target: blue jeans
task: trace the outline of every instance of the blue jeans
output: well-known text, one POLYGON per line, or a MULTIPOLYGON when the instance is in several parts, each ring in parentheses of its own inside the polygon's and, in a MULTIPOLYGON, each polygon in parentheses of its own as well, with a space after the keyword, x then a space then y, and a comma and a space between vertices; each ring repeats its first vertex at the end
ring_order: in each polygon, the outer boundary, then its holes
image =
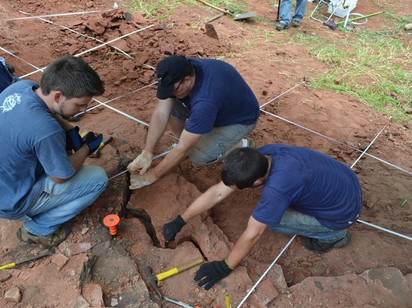
POLYGON ((317 239, 322 242, 333 242, 343 238, 346 235, 347 229, 341 230, 334 230, 321 225, 316 218, 299 212, 292 209, 287 209, 284 214, 282 218, 280 223, 276 225, 268 225, 269 229, 281 233, 294 235, 295 234, 317 239))
POLYGON ((37 236, 46 236, 55 232, 59 226, 73 218, 83 210, 93 203, 105 189, 107 187, 108 179, 106 173, 101 167, 93 166, 83 166, 70 180, 62 184, 58 184, 49 177, 45 178, 44 184, 40 198, 36 202, 25 215, 23 227, 29 232, 37 236))
MULTIPOLYGON (((289 25, 291 20, 292 8, 292 0, 281 0, 279 14, 280 22, 286 25, 289 25)), ((294 14, 292 17, 293 20, 300 22, 303 18, 305 14, 306 10, 307 0, 296 0, 296 5, 294 14)))

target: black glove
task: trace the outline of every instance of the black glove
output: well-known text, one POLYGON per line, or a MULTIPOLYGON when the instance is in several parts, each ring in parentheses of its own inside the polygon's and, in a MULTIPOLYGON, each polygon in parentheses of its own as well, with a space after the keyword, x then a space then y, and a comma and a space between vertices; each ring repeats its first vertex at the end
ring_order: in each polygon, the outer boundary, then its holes
POLYGON ((88 145, 89 149, 89 155, 96 151, 102 142, 103 140, 103 135, 101 134, 95 135, 95 133, 93 132, 88 132, 83 138, 84 143, 88 145))
POLYGON ((84 142, 82 138, 79 133, 79 128, 80 127, 76 126, 66 132, 66 151, 70 151, 74 150, 75 152, 77 151, 83 146, 84 142))
POLYGON ((230 274, 234 270, 229 267, 225 260, 215 261, 201 265, 194 278, 195 281, 198 281, 198 285, 205 288, 205 290, 209 290, 213 285, 230 274))
POLYGON ((175 239, 176 234, 181 230, 186 223, 182 217, 180 216, 182 215, 178 215, 176 219, 168 223, 163 226, 163 235, 165 240, 168 241, 174 241, 175 239))

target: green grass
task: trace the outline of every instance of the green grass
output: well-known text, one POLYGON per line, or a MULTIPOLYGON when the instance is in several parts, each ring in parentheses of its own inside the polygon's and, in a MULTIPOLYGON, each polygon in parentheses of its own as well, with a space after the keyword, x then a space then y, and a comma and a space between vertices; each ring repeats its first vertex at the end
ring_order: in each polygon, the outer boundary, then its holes
POLYGON ((157 0, 132 0, 130 6, 130 11, 133 12, 140 11, 145 12, 147 17, 155 17, 160 20, 167 18, 170 14, 174 7, 178 4, 182 3, 182 1, 157 0))
POLYGON ((339 40, 331 41, 317 36, 299 35, 291 39, 290 43, 305 45, 313 57, 327 64, 328 71, 312 81, 311 87, 330 90, 351 95, 382 113, 392 117, 395 122, 403 123, 411 120, 411 116, 405 113, 406 108, 411 108, 412 94, 412 77, 411 44, 406 40, 402 41, 399 37, 399 31, 386 31, 372 32, 368 30, 360 30, 342 34, 339 40))
MULTIPOLYGON (((169 0, 131 0, 130 9, 131 12, 141 11, 145 12, 148 17, 155 17, 161 20, 168 17, 176 6, 176 5, 185 4, 198 5, 208 7, 203 4, 195 0, 186 0, 188 1, 180 0, 175 1, 169 0)), ((227 8, 234 11, 234 13, 241 13, 245 12, 245 7, 247 7, 247 3, 244 1, 236 1, 210 0, 204 0, 205 2, 215 6, 222 9, 227 8)), ((211 11, 215 9, 209 7, 211 11)), ((218 9, 214 11, 218 13, 218 9)))

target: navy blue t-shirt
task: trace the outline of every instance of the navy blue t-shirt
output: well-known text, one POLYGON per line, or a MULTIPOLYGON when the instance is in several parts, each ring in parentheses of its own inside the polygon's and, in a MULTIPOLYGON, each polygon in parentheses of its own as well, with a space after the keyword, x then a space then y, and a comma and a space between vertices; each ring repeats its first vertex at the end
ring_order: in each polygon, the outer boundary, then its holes
POLYGON ((187 60, 194 65, 196 73, 196 79, 194 87, 190 96, 182 100, 182 101, 189 110, 190 114, 185 130, 191 133, 198 134, 204 134, 208 133, 215 127, 222 127, 236 124, 249 125, 257 122, 260 113, 258 101, 250 88, 238 72, 229 64, 222 61, 211 59, 195 59, 191 58, 187 60))
POLYGON ((305 148, 279 144, 273 144, 257 149, 261 154, 272 156, 271 165, 268 177, 265 182, 260 201, 252 214, 253 218, 262 223, 270 225, 275 225, 279 223, 287 207, 316 218, 322 225, 332 229, 339 230, 345 229, 355 222, 360 213, 361 207, 361 188, 357 176, 349 167, 321 153, 305 148))
POLYGON ((22 80, 7 87, 0 95, 0 217, 11 219, 20 219, 41 193, 41 184, 46 175, 65 179, 70 177, 76 172, 66 152, 66 139, 64 130, 51 113, 47 106, 33 91, 39 86, 32 81, 22 80))

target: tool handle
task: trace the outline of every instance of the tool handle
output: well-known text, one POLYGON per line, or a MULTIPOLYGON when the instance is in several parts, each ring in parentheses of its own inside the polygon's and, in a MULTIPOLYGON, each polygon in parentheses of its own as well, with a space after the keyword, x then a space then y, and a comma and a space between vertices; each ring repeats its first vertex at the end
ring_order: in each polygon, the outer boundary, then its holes
POLYGON ((180 272, 186 270, 198 265, 202 264, 204 261, 203 257, 200 257, 185 263, 177 267, 179 273, 180 272))
POLYGON ((221 17, 225 15, 225 13, 221 13, 204 21, 205 25, 206 24, 216 20, 221 17))
MULTIPOLYGON (((377 12, 365 15, 352 18, 348 19, 348 22, 350 22, 358 20, 363 19, 374 16, 380 14, 384 13, 384 11, 380 11, 378 12, 377 12)), ((335 24, 338 25, 344 24, 345 21, 340 21, 335 24)))
POLYGON ((231 308, 230 299, 230 297, 228 293, 225 293, 225 302, 226 308, 231 308))
POLYGON ((195 0, 205 5, 220 11, 226 14, 232 15, 233 17, 233 14, 232 13, 228 11, 215 6, 206 2, 202 0, 195 0))
POLYGON ((172 269, 162 273, 156 275, 157 282, 158 281, 160 281, 165 279, 178 273, 180 272, 178 271, 177 267, 173 268, 172 269))
POLYGON ((10 269, 16 266, 16 263, 12 263, 2 266, 0 266, 0 270, 3 270, 10 269))
POLYGON ((172 268, 172 269, 162 273, 157 274, 156 277, 157 281, 160 281, 165 279, 178 273, 186 270, 191 268, 195 266, 203 263, 204 261, 202 257, 200 257, 185 263, 177 267, 172 268))
POLYGON ((103 147, 109 143, 113 140, 113 137, 111 136, 110 135, 107 139, 100 144, 96 151, 98 151, 103 148, 103 147))

